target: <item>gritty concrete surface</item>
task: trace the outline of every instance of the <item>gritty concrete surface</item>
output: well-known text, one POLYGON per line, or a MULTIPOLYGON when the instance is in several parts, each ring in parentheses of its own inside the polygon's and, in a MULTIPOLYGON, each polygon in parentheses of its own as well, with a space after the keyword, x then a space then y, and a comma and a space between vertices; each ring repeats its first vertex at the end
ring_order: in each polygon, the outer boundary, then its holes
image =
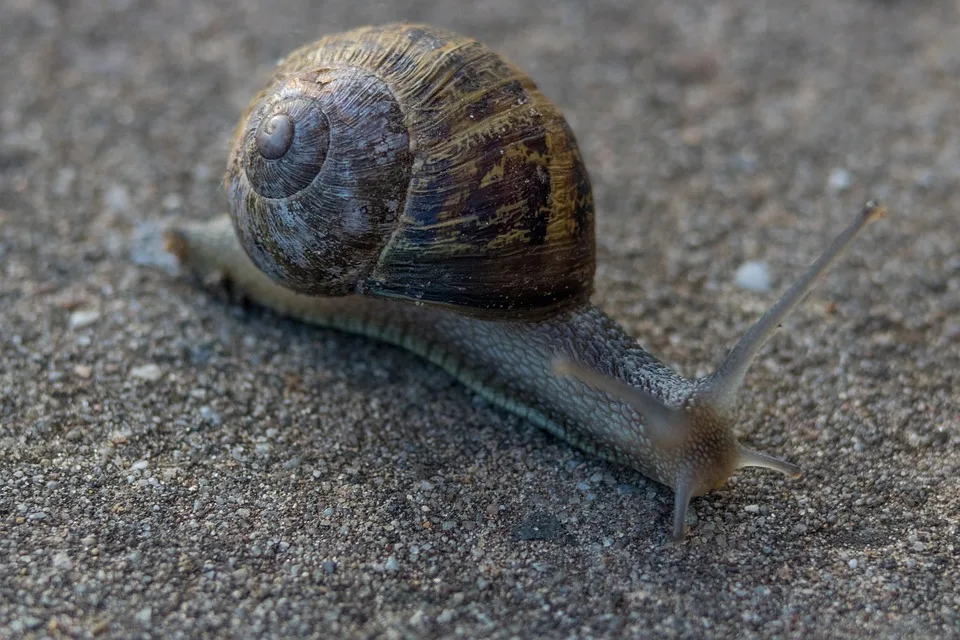
POLYGON ((3 0, 0 14, 0 637, 549 637, 960 637, 960 393, 960 5, 952 1, 788 0, 427 3, 80 0, 3 0), (308 327, 226 301, 183 277, 159 249, 158 230, 177 216, 212 216, 226 207, 219 183, 229 136, 240 111, 279 55, 326 32, 399 18, 435 22, 479 37, 526 69, 569 115, 592 174, 599 210, 596 302, 608 310, 651 350, 688 375, 703 374, 870 195, 882 196, 890 209, 768 346, 750 376, 739 431, 746 444, 802 464, 806 475, 795 481, 753 469, 693 504, 699 520, 685 544, 664 546, 672 494, 632 471, 599 461, 478 400, 435 368, 391 347, 308 327), (736 286, 737 269, 754 260, 766 269, 773 288, 736 286))

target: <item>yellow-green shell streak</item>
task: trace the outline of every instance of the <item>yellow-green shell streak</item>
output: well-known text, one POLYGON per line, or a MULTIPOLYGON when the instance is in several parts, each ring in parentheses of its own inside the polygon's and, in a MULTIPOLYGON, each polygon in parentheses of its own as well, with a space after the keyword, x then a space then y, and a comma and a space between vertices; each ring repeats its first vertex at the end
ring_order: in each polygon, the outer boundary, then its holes
POLYGON ((589 179, 572 131, 558 109, 539 91, 531 79, 477 41, 437 28, 418 25, 392 25, 359 29, 328 37, 291 53, 248 107, 235 135, 225 180, 235 229, 247 254, 270 278, 297 292, 313 295, 368 294, 454 308, 464 314, 503 319, 532 319, 585 303, 591 292, 595 264, 593 199, 589 179))

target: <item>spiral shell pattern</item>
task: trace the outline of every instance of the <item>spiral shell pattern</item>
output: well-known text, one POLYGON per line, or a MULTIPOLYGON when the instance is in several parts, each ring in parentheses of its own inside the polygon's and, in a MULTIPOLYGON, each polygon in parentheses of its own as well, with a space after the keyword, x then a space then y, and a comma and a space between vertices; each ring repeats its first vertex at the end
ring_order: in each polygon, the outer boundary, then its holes
POLYGON ((501 319, 532 319, 585 303, 591 292, 594 267, 594 214, 590 182, 572 132, 560 112, 526 76, 477 41, 440 29, 415 24, 364 28, 325 38, 291 53, 251 103, 235 134, 225 181, 235 228, 248 255, 263 272, 290 289, 310 295, 366 294, 453 308, 465 314, 501 319))

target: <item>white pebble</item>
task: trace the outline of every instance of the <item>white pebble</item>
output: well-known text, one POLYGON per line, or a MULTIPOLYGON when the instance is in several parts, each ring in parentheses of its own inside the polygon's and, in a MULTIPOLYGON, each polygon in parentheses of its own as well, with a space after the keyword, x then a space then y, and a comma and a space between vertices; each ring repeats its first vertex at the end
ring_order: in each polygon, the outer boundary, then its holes
POLYGON ((409 623, 414 626, 420 626, 424 621, 425 617, 425 613, 423 609, 419 609, 409 618, 409 623))
POLYGON ((132 377, 149 381, 156 381, 161 377, 162 373, 160 367, 154 363, 132 368, 130 374, 132 377))
POLYGON ((72 569, 74 565, 68 554, 65 552, 60 552, 53 555, 52 563, 55 568, 68 571, 72 569))
POLYGON ((455 615, 455 611, 451 609, 444 609, 436 618, 437 623, 442 624, 446 624, 450 622, 454 619, 455 615))
POLYGON ((81 329, 89 326, 95 323, 100 318, 100 312, 95 310, 82 310, 71 313, 69 320, 69 325, 72 330, 81 329))
POLYGON ((165 211, 175 211, 182 208, 182 199, 179 194, 170 192, 162 198, 161 203, 165 211))
POLYGON ((850 187, 852 179, 850 172, 845 169, 839 168, 834 168, 829 175, 828 182, 830 189, 836 192, 841 192, 846 190, 850 187))
POLYGON ((68 194, 74 182, 76 175, 75 169, 71 167, 65 167, 60 169, 54 182, 53 189, 54 193, 59 196, 64 196, 68 194))
POLYGON ((138 622, 145 626, 150 625, 152 618, 152 608, 148 606, 138 611, 134 616, 138 622))
POLYGON ((113 183, 106 188, 104 197, 107 208, 116 213, 127 213, 131 208, 131 202, 128 189, 124 185, 117 183, 113 183))
POLYGON ((738 269, 735 276, 735 281, 736 285, 744 289, 760 292, 765 292, 770 290, 771 286, 771 279, 765 263, 758 261, 749 261, 742 264, 738 269))

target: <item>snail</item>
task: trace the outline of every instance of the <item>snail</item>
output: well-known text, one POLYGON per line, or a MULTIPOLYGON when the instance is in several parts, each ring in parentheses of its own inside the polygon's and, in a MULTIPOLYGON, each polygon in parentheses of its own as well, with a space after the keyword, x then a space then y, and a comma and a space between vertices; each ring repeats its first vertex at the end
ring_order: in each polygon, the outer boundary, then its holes
POLYGON ((739 445, 733 430, 737 417, 737 396, 750 363, 777 328, 867 223, 885 214, 881 204, 870 201, 811 268, 741 339, 714 373, 699 379, 685 379, 647 352, 612 319, 590 303, 595 265, 594 208, 590 180, 573 134, 565 118, 527 76, 478 41, 432 26, 397 24, 332 34, 285 57, 244 113, 234 135, 224 179, 230 215, 173 225, 165 235, 166 247, 189 272, 225 278, 249 300, 303 321, 385 341, 427 358, 481 396, 590 453, 637 470, 675 491, 671 539, 684 539, 689 500, 722 486, 739 467, 766 467, 797 478, 800 467, 739 445))

